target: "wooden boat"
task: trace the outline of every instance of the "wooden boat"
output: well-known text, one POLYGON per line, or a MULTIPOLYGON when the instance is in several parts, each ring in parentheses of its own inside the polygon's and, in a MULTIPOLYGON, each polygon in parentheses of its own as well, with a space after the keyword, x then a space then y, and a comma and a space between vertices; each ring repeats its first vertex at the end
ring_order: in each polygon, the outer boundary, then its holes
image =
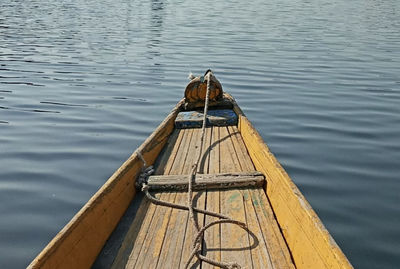
MULTIPOLYGON (((199 138, 202 129, 195 127, 196 123, 181 120, 203 106, 204 102, 187 102, 188 96, 180 101, 162 123, 67 224, 30 264, 29 268, 182 268, 189 257, 195 233, 186 211, 153 204, 134 185, 143 170, 142 156, 148 165, 154 165, 156 182, 173 178, 189 174, 197 151, 201 151, 202 157, 197 171, 204 180, 236 175, 240 178, 262 175, 262 185, 236 186, 224 189, 208 187, 194 192, 194 199, 197 207, 225 214, 246 223, 251 233, 246 232, 238 226, 227 224, 216 225, 205 232, 201 252, 209 258, 219 261, 235 261, 246 268, 353 268, 302 194, 289 177, 232 97, 226 93, 218 92, 210 103, 210 112, 222 109, 234 114, 234 121, 226 125, 227 120, 218 123, 218 115, 215 123, 206 128, 203 147, 199 149, 199 138)), ((161 190, 151 192, 158 199, 182 204, 186 203, 186 192, 161 190)), ((192 259, 191 268, 210 268, 210 264, 192 259)), ((198 223, 206 224, 215 219, 207 215, 197 214, 198 223)), ((197 98, 206 95, 198 86, 197 98)))

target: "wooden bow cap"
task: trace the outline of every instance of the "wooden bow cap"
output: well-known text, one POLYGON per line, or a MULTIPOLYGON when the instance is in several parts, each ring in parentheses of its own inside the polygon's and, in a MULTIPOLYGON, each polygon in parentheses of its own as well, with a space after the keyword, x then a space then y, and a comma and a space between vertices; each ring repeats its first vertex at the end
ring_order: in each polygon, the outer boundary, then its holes
POLYGON ((208 78, 207 73, 211 72, 210 89, 209 101, 215 101, 223 97, 223 92, 222 87, 220 83, 213 74, 211 70, 209 68, 203 76, 196 77, 190 81, 185 90, 185 99, 186 103, 204 103, 206 98, 207 84, 208 78))

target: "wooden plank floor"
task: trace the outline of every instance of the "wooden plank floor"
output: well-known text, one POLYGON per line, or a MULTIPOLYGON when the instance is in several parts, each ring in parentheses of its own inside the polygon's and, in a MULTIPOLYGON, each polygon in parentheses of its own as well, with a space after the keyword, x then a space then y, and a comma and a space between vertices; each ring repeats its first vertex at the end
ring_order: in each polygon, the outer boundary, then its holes
MULTIPOLYGON (((202 251, 207 257, 224 262, 236 262, 246 268, 294 268, 290 255, 267 198, 262 188, 245 188, 243 189, 215 190, 194 192, 194 197, 197 207, 224 214, 248 224, 251 235, 236 225, 226 224, 215 226, 206 231, 202 251)), ((188 217, 188 212, 161 206, 155 206, 144 199, 120 248, 111 268, 183 268, 189 257, 195 230, 188 217)), ((232 125, 228 127, 213 127, 207 128, 204 146, 202 150, 203 154, 198 172, 208 174, 229 172, 254 171, 254 167, 248 154, 238 129, 232 125)), ((192 165, 195 161, 200 142, 201 129, 181 129, 174 131, 163 153, 157 161, 156 174, 172 175, 177 174, 189 174, 192 165)), ((162 192, 153 194, 160 199, 181 204, 186 204, 186 192, 162 192)), ((200 224, 204 225, 216 219, 199 213, 197 217, 200 224)), ((200 264, 194 258, 190 268, 209 268, 214 267, 206 263, 200 264)))

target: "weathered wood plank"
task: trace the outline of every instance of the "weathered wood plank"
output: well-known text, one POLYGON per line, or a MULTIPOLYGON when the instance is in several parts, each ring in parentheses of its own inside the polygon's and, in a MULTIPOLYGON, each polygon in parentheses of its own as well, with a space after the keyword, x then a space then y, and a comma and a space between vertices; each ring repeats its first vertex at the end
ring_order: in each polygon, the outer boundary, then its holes
MULTIPOLYGON (((197 139, 193 141, 191 147, 194 151, 190 153, 193 157, 191 161, 186 164, 186 168, 185 173, 188 174, 191 170, 194 163, 197 159, 197 151, 200 150, 202 155, 198 169, 198 171, 208 171, 208 157, 203 154, 208 152, 206 150, 210 142, 211 129, 207 127, 204 139, 203 147, 204 148, 200 149, 200 143, 201 129, 195 129, 197 139)), ((192 250, 192 243, 194 238, 195 232, 195 228, 189 218, 188 212, 186 212, 187 222, 186 229, 184 233, 184 241, 182 245, 181 252, 182 255, 179 258, 179 268, 183 268, 189 258, 190 254, 192 250)), ((201 192, 193 192, 193 203, 195 207, 205 208, 205 192, 199 191, 201 192)), ((195 214, 196 219, 200 225, 203 223, 204 216, 201 214, 195 214)), ((195 260, 191 260, 191 268, 195 268, 199 266, 199 263, 195 260)), ((184 193, 185 201, 185 205, 187 200, 187 193, 184 193)))
POLYGON ((120 268, 124 267, 127 262, 132 251, 133 247, 135 243, 141 245, 143 239, 139 238, 140 230, 144 230, 148 228, 148 226, 152 219, 154 214, 155 206, 150 204, 150 202, 146 199, 142 199, 141 203, 133 221, 130 226, 116 255, 110 267, 113 269, 120 268))
POLYGON ((162 163, 165 161, 161 161, 159 166, 155 168, 155 174, 166 174, 166 175, 170 174, 173 166, 178 154, 178 152, 182 144, 183 138, 185 134, 185 131, 181 130, 178 131, 178 136, 175 143, 174 143, 171 151, 168 155, 169 151, 166 151, 164 155, 163 154, 162 159, 167 159, 167 161, 164 166, 162 163))
POLYGON ((235 126, 229 126, 228 129, 236 154, 237 154, 242 171, 256 171, 253 163, 248 153, 247 148, 246 148, 241 135, 237 127, 235 126))
MULTIPOLYGON (((198 173, 194 179, 194 183, 199 183, 211 181, 213 180, 218 181, 220 180, 224 181, 228 181, 238 179, 251 179, 265 176, 259 171, 237 171, 235 172, 231 172, 211 174, 202 174, 198 173)), ((153 175, 149 177, 149 187, 157 184, 172 184, 170 183, 183 184, 187 182, 189 175, 174 175, 168 174, 170 175, 153 175)), ((237 167, 240 168, 240 166, 237 167)))
MULTIPOLYGON (((158 260, 164 237, 165 231, 167 228, 170 218, 171 208, 159 206, 156 206, 155 213, 150 225, 146 231, 146 235, 142 245, 140 247, 140 252, 138 256, 131 255, 126 266, 127 269, 136 268, 155 268, 158 260)), ((175 197, 175 193, 165 193, 165 192, 161 194, 160 199, 168 201, 174 201, 175 197)))
POLYGON ((224 157, 220 159, 220 161, 221 173, 230 172, 236 172, 241 170, 240 166, 239 161, 232 146, 231 137, 227 129, 227 127, 220 127, 220 155, 224 157))
POLYGON ((168 174, 171 169, 174 160, 175 160, 177 152, 181 143, 183 135, 183 131, 179 130, 174 130, 167 142, 164 150, 160 153, 160 157, 156 160, 154 167, 155 171, 154 170, 154 174, 168 174))
MULTIPOLYGON (((189 219, 188 219, 186 227, 185 235, 183 244, 181 250, 181 254, 179 262, 180 266, 175 268, 184 268, 184 266, 188 260, 192 249, 192 245, 196 232, 195 228, 189 219)), ((205 197, 206 199, 205 191, 199 191, 197 192, 193 192, 193 202, 196 207, 205 209, 205 197)), ((199 268, 200 264, 196 259, 192 259, 189 268, 199 268)), ((195 214, 195 217, 199 223, 203 223, 204 219, 204 214, 195 214)), ((185 199, 186 201, 186 194, 185 199)))
MULTIPOLYGON (((179 264, 179 259, 182 252, 182 247, 185 235, 186 227, 187 226, 188 212, 181 210, 173 209, 171 213, 170 221, 166 232, 157 267, 160 268, 165 268, 166 265, 171 268, 178 268, 179 264)), ((196 130, 191 130, 191 138, 178 153, 178 157, 181 156, 185 159, 181 167, 176 167, 175 174, 185 174, 189 173, 197 155, 197 150, 196 145, 198 144, 199 134, 196 130)), ((186 204, 187 198, 187 194, 184 192, 177 192, 176 195, 175 203, 180 204, 186 204)))
MULTIPOLYGON (((236 225, 230 224, 223 224, 221 227, 221 260, 227 262, 236 262, 242 266, 253 268, 253 266, 250 248, 249 235, 247 231, 236 225)), ((220 195, 221 213, 230 217, 233 219, 247 223, 244 203, 243 190, 237 189, 235 190, 221 190, 220 195)), ((238 160, 232 147, 232 144, 230 140, 230 136, 226 127, 220 127, 220 154, 225 157, 220 159, 221 171, 222 173, 236 171, 240 170, 239 160, 238 160)))
MULTIPOLYGON (((219 109, 215 110, 209 110, 207 116, 207 123, 206 123, 208 127, 215 126, 222 126, 237 125, 238 119, 237 115, 230 109, 219 109)), ((177 116, 175 122, 175 126, 177 129, 192 128, 201 128, 203 123, 203 119, 204 115, 203 112, 195 111, 186 111, 184 112, 180 112, 177 116)))
MULTIPOLYGON (((179 268, 180 257, 182 253, 182 247, 185 235, 188 217, 187 211, 173 209, 171 215, 169 223, 166 232, 164 240, 156 268, 162 269, 167 267, 170 268, 179 268)), ((177 193, 176 196, 175 203, 180 204, 186 204, 186 193, 177 193)))
MULTIPOLYGON (((209 258, 217 261, 221 261, 221 244, 220 229, 220 225, 215 225, 206 231, 204 237, 204 242, 202 251, 203 255, 205 255, 209 258)), ((219 127, 212 127, 212 133, 210 143, 210 157, 209 168, 208 173, 213 174, 220 172, 220 162, 219 139, 219 127)), ((220 213, 220 195, 219 191, 207 190, 206 197, 206 209, 210 211, 220 213)), ((205 216, 204 221, 204 226, 217 219, 210 216, 205 216)), ((202 268, 205 269, 213 268, 215 267, 207 263, 202 263, 202 268)))
POLYGON ((202 174, 207 174, 209 169, 209 165, 211 148, 212 130, 211 126, 210 128, 209 126, 207 129, 206 127, 206 132, 203 145, 202 152, 202 157, 201 157, 197 172, 197 173, 202 174))
MULTIPOLYGON (((114 269, 123 268, 127 265, 133 267, 137 261, 137 257, 142 250, 145 242, 148 230, 152 222, 157 206, 144 199, 144 202, 139 209, 142 213, 135 218, 129 231, 123 243, 111 268, 114 269)), ((156 194, 156 196, 159 200, 163 198, 161 194, 156 194)))
MULTIPOLYGON (((252 258, 253 268, 274 268, 272 261, 273 259, 267 246, 260 228, 257 218, 257 214, 253 207, 252 202, 250 196, 254 189, 243 189, 244 204, 246 215, 247 225, 251 233, 250 239, 251 247, 251 254, 252 258)), ((279 266, 275 268, 280 268, 279 266)))
MULTIPOLYGON (((138 192, 125 212, 117 226, 111 234, 106 243, 97 257, 95 261, 91 267, 93 269, 107 269, 111 268, 113 264, 124 241, 128 235, 129 230, 132 228, 132 223, 138 215, 140 207, 143 205, 144 193, 138 192)), ((128 252, 126 260, 130 254, 128 252)), ((144 216, 144 214, 141 215, 144 216)))
MULTIPOLYGON (((195 178, 192 184, 193 190, 216 189, 223 189, 245 187, 259 187, 263 186, 264 182, 264 176, 259 172, 242 173, 236 172, 231 173, 215 174, 198 174, 195 178)), ((187 190, 188 184, 189 175, 173 175, 161 176, 150 176, 148 183, 148 186, 153 190, 174 190, 178 191, 187 190)))
POLYGON ((180 174, 184 172, 186 159, 192 157, 188 155, 188 151, 190 150, 190 145, 194 131, 193 129, 185 129, 180 131, 183 132, 184 136, 182 140, 181 144, 177 153, 169 174, 180 174))

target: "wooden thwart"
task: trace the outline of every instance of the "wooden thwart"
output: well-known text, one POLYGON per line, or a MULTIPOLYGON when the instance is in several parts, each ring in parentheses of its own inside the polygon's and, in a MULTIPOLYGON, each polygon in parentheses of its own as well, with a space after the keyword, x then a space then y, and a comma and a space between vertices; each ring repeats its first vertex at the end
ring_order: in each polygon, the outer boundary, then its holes
MULTIPOLYGON (((193 183, 193 190, 216 189, 222 189, 244 187, 262 187, 265 181, 264 176, 261 172, 255 171, 250 172, 237 172, 213 174, 197 174, 195 179, 193 183)), ((154 175, 149 177, 148 184, 151 190, 186 190, 188 187, 188 179, 189 175, 154 175)))

